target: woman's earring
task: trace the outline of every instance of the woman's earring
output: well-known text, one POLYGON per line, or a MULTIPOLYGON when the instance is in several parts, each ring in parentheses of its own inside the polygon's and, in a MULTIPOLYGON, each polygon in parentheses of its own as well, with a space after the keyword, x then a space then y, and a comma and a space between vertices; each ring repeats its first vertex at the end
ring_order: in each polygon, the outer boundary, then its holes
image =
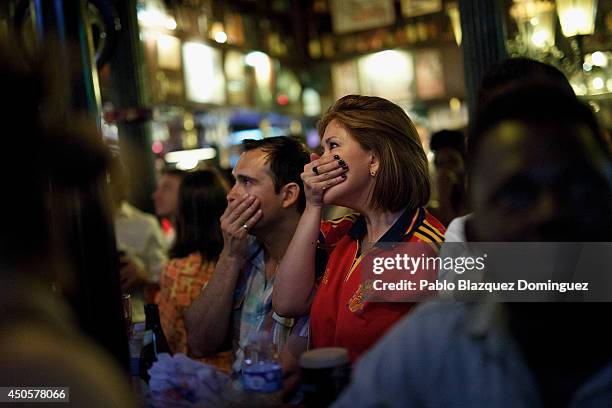
POLYGON ((373 170, 371 170, 370 173, 373 178, 376 174, 377 173, 373 170))

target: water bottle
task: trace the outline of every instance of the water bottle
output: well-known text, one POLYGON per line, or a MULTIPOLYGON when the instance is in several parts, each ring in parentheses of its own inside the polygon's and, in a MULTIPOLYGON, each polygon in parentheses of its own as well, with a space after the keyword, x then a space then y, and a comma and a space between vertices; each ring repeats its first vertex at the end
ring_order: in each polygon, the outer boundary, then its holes
POLYGON ((281 403, 283 380, 282 371, 277 348, 266 333, 254 333, 245 349, 245 353, 242 371, 242 379, 244 391, 252 396, 251 402, 255 406, 259 405, 263 406, 281 403))

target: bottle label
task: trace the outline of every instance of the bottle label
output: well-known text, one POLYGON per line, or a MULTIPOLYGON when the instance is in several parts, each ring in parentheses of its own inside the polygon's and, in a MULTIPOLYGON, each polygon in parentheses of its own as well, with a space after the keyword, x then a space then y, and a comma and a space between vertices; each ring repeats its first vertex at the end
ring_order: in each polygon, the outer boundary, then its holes
POLYGON ((152 343, 153 347, 153 354, 156 358, 158 353, 157 350, 155 338, 155 333, 151 330, 146 330, 144 333, 142 342, 142 346, 143 348, 147 346, 152 343))
POLYGON ((256 392, 272 392, 280 390, 282 387, 282 371, 280 365, 274 362, 257 362, 249 366, 243 367, 243 381, 245 390, 256 392))

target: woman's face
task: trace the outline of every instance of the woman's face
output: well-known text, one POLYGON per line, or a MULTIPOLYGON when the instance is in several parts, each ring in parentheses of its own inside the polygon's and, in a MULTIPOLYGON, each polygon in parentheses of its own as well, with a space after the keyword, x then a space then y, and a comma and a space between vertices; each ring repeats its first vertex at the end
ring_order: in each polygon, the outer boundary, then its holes
POLYGON ((323 156, 338 155, 348 166, 347 177, 345 181, 330 188, 325 193, 323 199, 325 204, 340 205, 362 211, 368 206, 369 191, 373 188, 375 178, 369 174, 371 170, 378 171, 378 160, 371 151, 364 150, 361 146, 336 120, 332 120, 326 127, 322 140, 324 151, 323 156))

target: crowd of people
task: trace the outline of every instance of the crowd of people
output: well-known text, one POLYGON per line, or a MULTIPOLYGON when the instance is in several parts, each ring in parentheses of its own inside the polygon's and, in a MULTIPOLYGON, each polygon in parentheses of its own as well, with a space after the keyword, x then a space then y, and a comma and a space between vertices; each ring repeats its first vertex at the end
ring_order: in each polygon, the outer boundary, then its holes
MULTIPOLYGON (((491 68, 482 85, 475 120, 466 133, 446 131, 435 134, 431 141, 436 171, 434 178, 414 124, 402 107, 376 96, 348 95, 338 100, 320 119, 321 151, 310 153, 298 139, 286 136, 246 141, 229 183, 215 168, 205 168, 190 172, 166 169, 153 196, 157 218, 139 210, 127 202, 126 173, 119 158, 92 148, 92 158, 78 182, 89 183, 108 173, 110 211, 115 230, 121 291, 131 294, 134 320, 143 320, 142 304, 153 301, 159 305, 161 324, 172 353, 183 353, 225 372, 241 373, 249 341, 263 335, 278 349, 286 401, 299 401, 300 356, 310 348, 339 347, 346 349, 354 371, 351 383, 334 406, 510 406, 607 406, 612 404, 612 338, 601 328, 610 307, 608 303, 559 304, 479 302, 373 302, 371 286, 363 278, 364 258, 382 243, 427 243, 434 256, 446 241, 488 242, 611 241, 612 227, 612 168, 610 144, 588 105, 580 102, 559 70, 538 62, 517 57, 491 68), (349 214, 336 219, 322 219, 326 206, 348 207, 349 214), (437 193, 437 205, 431 205, 432 191, 437 193), (157 219, 167 220, 162 230, 157 219)), ((78 183, 63 174, 45 173, 58 164, 41 161, 41 168, 30 168, 21 174, 29 183, 16 183, 6 167, 3 178, 27 206, 20 209, 12 200, 2 200, 3 213, 18 216, 3 228, 0 251, 3 278, 18 291, 2 297, 3 306, 11 312, 3 317, 2 352, 3 378, 10 368, 23 377, 47 353, 57 353, 57 360, 43 361, 40 379, 57 363, 67 380, 79 383, 75 396, 102 395, 97 403, 123 406, 132 403, 118 371, 63 315, 66 304, 49 305, 61 298, 61 290, 51 290, 61 279, 46 272, 56 240, 44 226, 49 193, 44 183, 78 183), (46 343, 26 346, 21 340, 26 335, 46 343), (60 348, 62 337, 74 344, 74 352, 60 348), (37 326, 23 326, 16 315, 38 322, 37 326)), ((19 67, 8 69, 0 63, 0 83, 19 88, 20 104, 2 104, 3 121, 38 116, 40 96, 19 67)), ((49 130, 35 121, 27 131, 44 147, 49 130)))

